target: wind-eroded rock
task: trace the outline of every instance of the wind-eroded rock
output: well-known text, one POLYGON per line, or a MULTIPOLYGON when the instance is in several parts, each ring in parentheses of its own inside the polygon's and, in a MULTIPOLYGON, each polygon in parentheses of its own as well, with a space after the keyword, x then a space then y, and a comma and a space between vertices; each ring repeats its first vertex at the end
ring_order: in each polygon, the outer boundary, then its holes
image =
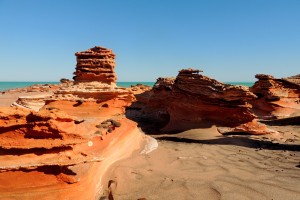
POLYGON ((271 75, 257 74, 256 77, 258 79, 255 83, 249 90, 258 96, 258 98, 250 102, 253 104, 254 110, 260 117, 265 118, 280 118, 298 116, 300 115, 300 75, 280 79, 272 77, 271 75))
POLYGON ((135 122, 129 120, 124 117, 125 109, 134 99, 133 90, 117 87, 114 69, 115 64, 114 60, 115 56, 112 51, 102 47, 95 47, 84 52, 76 53, 77 63, 74 82, 63 78, 60 84, 51 90, 50 96, 21 96, 13 105, 17 107, 0 108, 0 199, 99 199, 102 189, 102 178, 108 167, 116 161, 127 156, 138 148, 143 138, 135 122))
POLYGON ((82 163, 100 161, 102 158, 87 152, 81 152, 76 150, 77 147, 81 145, 87 145, 93 136, 87 125, 81 124, 77 124, 75 119, 62 112, 51 110, 43 110, 39 112, 30 111, 19 108, 1 108, 0 115, 0 146, 1 150, 0 163, 0 170, 4 171, 8 170, 31 169, 43 166, 68 166, 82 163))
POLYGON ((122 88, 116 86, 116 81, 117 77, 114 70, 115 64, 115 54, 110 50, 103 47, 96 46, 96 47, 89 49, 85 51, 76 53, 77 59, 76 71, 74 73, 74 82, 66 81, 68 83, 62 85, 59 90, 55 91, 55 95, 51 97, 50 101, 57 100, 84 101, 92 101, 103 102, 108 101, 114 99, 122 100, 130 104, 134 100, 134 96, 130 89, 122 88))
POLYGON ((124 100, 124 101, 129 103, 129 104, 134 100, 134 96, 132 92, 129 90, 125 88, 118 87, 111 85, 105 84, 98 82, 85 82, 83 83, 79 83, 71 85, 69 85, 66 87, 62 87, 58 90, 54 92, 56 93, 48 100, 62 100, 79 101, 77 100, 86 101, 90 101, 103 102, 108 101, 113 99, 124 100))
POLYGON ((46 99, 50 98, 53 94, 47 93, 46 94, 42 94, 26 96, 19 96, 16 102, 13 103, 12 106, 21 107, 36 111, 37 111, 45 105, 45 103, 46 99))
POLYGON ((73 116, 64 113, 53 107, 55 102, 52 102, 51 107, 47 106, 38 112, 30 111, 28 109, 16 108, 1 108, 0 115, 0 199, 98 199, 102 191, 101 186, 101 180, 106 170, 111 164, 139 147, 142 136, 138 130, 135 123, 121 116, 112 116, 110 112, 106 112, 98 109, 92 109, 94 114, 88 113, 82 117, 81 114, 85 109, 85 105, 74 107, 73 116), (103 131, 101 133, 97 132, 99 130, 103 131), (101 123, 101 127, 97 126, 101 123))
POLYGON ((115 60, 115 55, 112 51, 112 50, 104 48, 105 47, 95 46, 95 47, 82 52, 78 52, 75 54, 77 58, 76 72, 74 74, 74 78, 75 82, 91 82, 96 81, 110 84, 115 82, 117 78, 115 73, 114 71, 115 63, 114 58, 115 60))
MULTIPOLYGON (((168 78, 159 78, 151 91, 137 96, 138 102, 128 109, 128 115, 145 120, 151 120, 161 127, 161 131, 166 132, 182 131, 193 128, 208 127, 214 125, 221 127, 231 127, 230 131, 244 130, 253 134, 262 134, 272 132, 263 125, 255 121, 256 116, 251 112, 251 106, 248 101, 256 99, 256 95, 249 91, 248 87, 224 84, 208 77, 199 74, 200 70, 189 69, 185 69, 180 71, 176 79, 168 78), (133 110, 138 110, 138 114, 134 114, 133 110)), ((225 133, 224 129, 220 128, 220 132, 225 133)))

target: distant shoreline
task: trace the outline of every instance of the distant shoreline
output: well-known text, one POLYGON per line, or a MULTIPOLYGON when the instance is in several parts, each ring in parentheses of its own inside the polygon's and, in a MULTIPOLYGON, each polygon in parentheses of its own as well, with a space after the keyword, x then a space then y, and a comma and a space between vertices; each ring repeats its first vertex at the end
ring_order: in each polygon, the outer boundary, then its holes
MULTIPOLYGON (((19 82, 8 81, 6 82, 0 82, 0 91, 3 91, 11 89, 27 87, 32 85, 39 84, 59 84, 59 82, 38 82, 40 81, 34 82, 29 81, 19 82)), ((120 87, 130 87, 131 85, 135 85, 140 84, 147 85, 152 87, 155 83, 156 82, 137 82, 131 81, 133 82, 117 82, 117 85, 120 87)), ((226 82, 224 83, 235 85, 243 85, 249 87, 250 87, 255 83, 253 82, 226 82)))

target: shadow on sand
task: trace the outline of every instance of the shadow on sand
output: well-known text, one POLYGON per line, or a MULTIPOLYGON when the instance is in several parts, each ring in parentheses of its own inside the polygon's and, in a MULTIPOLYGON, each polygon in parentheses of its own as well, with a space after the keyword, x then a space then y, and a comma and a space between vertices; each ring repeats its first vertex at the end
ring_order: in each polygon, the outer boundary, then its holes
POLYGON ((167 136, 163 136, 161 137, 156 137, 157 141, 158 140, 188 143, 207 144, 213 145, 217 144, 218 145, 232 145, 245 147, 257 149, 279 150, 296 151, 300 151, 300 145, 296 144, 286 144, 274 143, 270 141, 258 140, 250 138, 246 136, 242 136, 228 137, 221 136, 218 138, 214 139, 202 140, 186 138, 178 137, 167 136))
POLYGON ((279 126, 294 125, 300 125, 300 116, 296 116, 298 117, 292 117, 281 119, 277 119, 265 121, 261 121, 261 122, 271 126, 279 126))

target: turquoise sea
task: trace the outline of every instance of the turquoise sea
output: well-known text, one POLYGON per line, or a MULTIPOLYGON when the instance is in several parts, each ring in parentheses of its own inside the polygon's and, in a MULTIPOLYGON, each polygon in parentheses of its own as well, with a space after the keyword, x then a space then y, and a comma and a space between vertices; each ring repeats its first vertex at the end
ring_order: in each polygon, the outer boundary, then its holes
MULTIPOLYGON (((38 84, 57 84, 60 82, 0 82, 0 91, 8 90, 9 89, 26 87, 31 85, 38 84)), ((130 87, 131 85, 142 84, 152 86, 156 83, 154 82, 117 82, 117 85, 121 87, 130 87)), ((227 82, 225 83, 236 85, 242 85, 250 87, 251 86, 255 83, 251 82, 227 82)))

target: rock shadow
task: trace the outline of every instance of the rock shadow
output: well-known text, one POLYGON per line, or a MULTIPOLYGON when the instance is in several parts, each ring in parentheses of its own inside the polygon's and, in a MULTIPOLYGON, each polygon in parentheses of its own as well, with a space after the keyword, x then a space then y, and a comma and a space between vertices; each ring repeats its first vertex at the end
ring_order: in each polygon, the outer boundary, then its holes
POLYGON ((137 123, 139 128, 141 128, 144 133, 149 134, 162 134, 161 129, 168 124, 170 120, 170 116, 168 112, 164 110, 159 109, 155 112, 151 112, 151 114, 149 114, 144 112, 142 107, 139 102, 135 102, 130 106, 126 108, 125 116, 129 119, 136 122, 137 123))
POLYGON ((300 151, 300 145, 296 144, 288 144, 274 143, 270 141, 265 141, 253 139, 246 136, 241 136, 229 137, 219 136, 221 137, 215 139, 201 140, 187 138, 177 137, 167 136, 163 136, 161 137, 156 137, 157 140, 169 141, 173 142, 192 143, 199 144, 220 145, 231 145, 245 147, 257 149, 279 150, 296 151, 300 151))
POLYGON ((295 116, 297 117, 292 117, 280 119, 267 120, 261 121, 262 123, 272 126, 278 126, 295 125, 300 125, 300 116, 295 116))
POLYGON ((36 171, 41 172, 45 174, 52 175, 58 175, 62 173, 68 175, 77 175, 76 173, 71 170, 66 166, 61 166, 53 165, 49 166, 48 165, 44 166, 41 166, 34 169, 26 169, 24 168, 19 170, 19 171, 28 172, 36 171))
POLYGON ((55 147, 51 149, 42 148, 38 148, 24 149, 14 148, 8 149, 0 148, 0 156, 10 155, 19 156, 27 154, 34 154, 38 156, 45 154, 58 154, 59 152, 68 151, 68 150, 70 151, 74 148, 70 147, 55 147))

